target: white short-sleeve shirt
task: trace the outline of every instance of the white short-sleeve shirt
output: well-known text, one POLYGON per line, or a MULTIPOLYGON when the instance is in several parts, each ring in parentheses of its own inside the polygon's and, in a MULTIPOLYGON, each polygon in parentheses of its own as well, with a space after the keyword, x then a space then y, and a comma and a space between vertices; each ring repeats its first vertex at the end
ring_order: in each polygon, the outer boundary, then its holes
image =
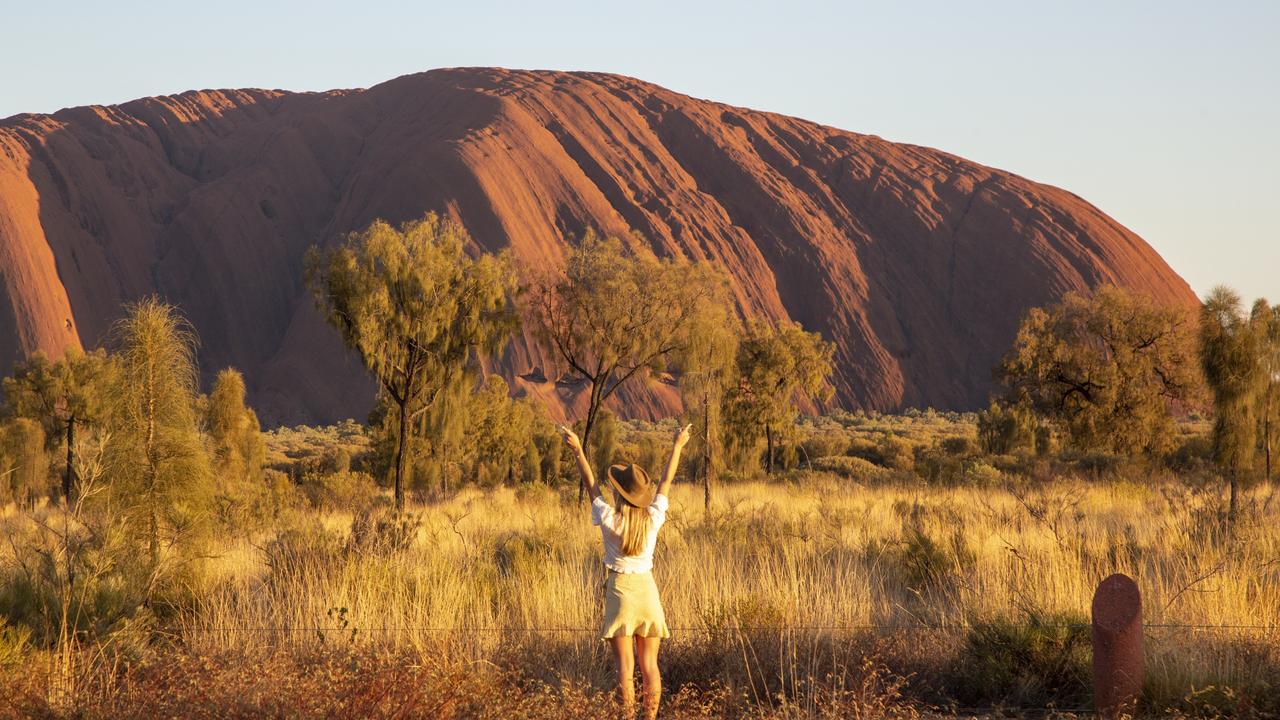
POLYGON ((653 556, 659 529, 664 524, 669 503, 666 495, 658 494, 648 508, 651 523, 641 554, 629 556, 621 555, 621 529, 623 522, 623 517, 601 497, 596 497, 592 503, 592 524, 601 527, 604 549, 604 562, 605 566, 619 573, 641 573, 651 571, 653 564, 653 556))

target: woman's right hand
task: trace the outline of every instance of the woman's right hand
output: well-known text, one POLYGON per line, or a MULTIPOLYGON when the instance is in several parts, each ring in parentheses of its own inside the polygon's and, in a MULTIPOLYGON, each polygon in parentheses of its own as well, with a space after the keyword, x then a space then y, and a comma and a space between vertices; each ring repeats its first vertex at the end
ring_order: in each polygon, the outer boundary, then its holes
POLYGON ((692 424, 691 423, 686 425, 677 432, 674 439, 674 446, 676 450, 682 449, 690 440, 692 424))
POLYGON ((560 425, 556 427, 562 435, 566 444, 576 452, 582 452, 582 447, 581 440, 573 430, 563 425, 560 425))

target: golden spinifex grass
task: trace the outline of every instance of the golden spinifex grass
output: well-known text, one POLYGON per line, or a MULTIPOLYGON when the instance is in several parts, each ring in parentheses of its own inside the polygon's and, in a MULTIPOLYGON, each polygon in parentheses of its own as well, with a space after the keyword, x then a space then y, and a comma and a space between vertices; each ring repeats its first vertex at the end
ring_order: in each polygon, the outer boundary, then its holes
MULTIPOLYGON (((1113 571, 1133 575, 1142 589, 1148 633, 1149 693, 1156 703, 1209 685, 1259 689, 1276 680, 1280 648, 1280 501, 1262 509, 1274 488, 1261 484, 1246 497, 1255 509, 1228 534, 1220 521, 1220 494, 1167 480, 1141 482, 1060 479, 1048 485, 943 488, 910 483, 869 486, 812 475, 794 483, 725 485, 711 514, 703 512, 700 488, 678 484, 657 553, 656 576, 674 634, 671 652, 697 651, 704 673, 785 688, 800 672, 826 673, 836 659, 815 644, 841 645, 848 638, 881 637, 877 652, 920 676, 954 677, 976 661, 972 628, 1033 625, 1070 632, 1081 630, 1096 583, 1113 571), (760 638, 780 639, 766 660, 756 648, 760 638)), ((604 651, 596 636, 602 579, 598 532, 570 493, 532 487, 465 491, 445 502, 411 509, 421 520, 398 544, 395 530, 362 531, 348 514, 302 514, 281 534, 237 540, 220 550, 193 611, 182 617, 177 632, 183 644, 199 652, 365 643, 511 665, 513 646, 543 648, 524 656, 531 674, 607 681, 604 651)), ((1081 687, 1088 686, 1080 661, 1067 650, 1063 672, 1081 687)), ((1025 662, 1014 647, 1006 665, 1025 662)))

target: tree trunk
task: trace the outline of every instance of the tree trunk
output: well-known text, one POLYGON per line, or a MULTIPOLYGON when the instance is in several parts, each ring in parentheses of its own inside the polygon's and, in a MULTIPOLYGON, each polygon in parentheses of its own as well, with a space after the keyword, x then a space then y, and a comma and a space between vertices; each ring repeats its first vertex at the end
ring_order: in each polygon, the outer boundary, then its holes
POLYGON ((710 514, 712 495, 712 477, 713 473, 712 462, 712 434, 709 422, 709 393, 704 393, 704 419, 703 468, 704 510, 710 514))
POLYGON ((1271 416, 1271 398, 1273 387, 1269 381, 1265 395, 1263 422, 1264 437, 1263 438, 1265 461, 1265 479, 1269 482, 1272 476, 1271 416))
POLYGON ((63 482, 63 497, 68 509, 74 500, 73 495, 74 489, 74 438, 75 416, 71 414, 67 421, 66 432, 66 442, 67 446, 66 457, 66 467, 63 482))
POLYGON ((156 419, 154 369, 148 364, 146 406, 147 426, 145 440, 145 454, 147 461, 146 477, 147 499, 149 511, 149 539, 150 569, 153 576, 159 565, 158 515, 157 510, 158 499, 156 495, 158 476, 158 460, 155 454, 156 419))
MULTIPOLYGON (((583 452, 590 462, 591 453, 590 444, 590 435, 593 427, 597 409, 597 405, 595 397, 595 386, 593 385, 592 396, 584 429, 581 439, 580 437, 583 452)), ((582 505, 584 501, 585 489, 585 478, 579 477, 578 500, 578 504, 582 505)))
POLYGON ((1232 468, 1229 483, 1229 496, 1228 519, 1229 527, 1234 528, 1237 512, 1237 497, 1238 475, 1238 469, 1232 468))
POLYGON ((403 511, 403 479, 406 464, 405 447, 407 443, 408 425, 407 400, 398 404, 399 412, 399 432, 397 443, 394 485, 394 499, 396 512, 403 511))
POLYGON ((767 474, 773 475, 774 471, 774 438, 771 425, 766 424, 765 428, 767 441, 767 463, 766 461, 767 474))

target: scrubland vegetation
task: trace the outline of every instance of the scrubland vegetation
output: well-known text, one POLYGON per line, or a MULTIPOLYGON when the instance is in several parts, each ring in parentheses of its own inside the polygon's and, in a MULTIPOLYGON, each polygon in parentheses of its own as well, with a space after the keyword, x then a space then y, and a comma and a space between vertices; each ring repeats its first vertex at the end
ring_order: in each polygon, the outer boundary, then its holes
POLYGON ((1280 314, 1260 302, 1248 313, 1229 291, 1214 293, 1198 320, 1108 287, 1031 313, 997 374, 1004 389, 982 413, 798 413, 829 398, 830 345, 794 324, 737 323, 712 269, 629 254, 618 241, 586 238, 563 275, 539 279, 522 295, 504 258, 465 259, 461 229, 434 218, 394 229, 382 223, 308 262, 317 301, 382 387, 368 422, 261 431, 239 372, 221 369, 201 394, 192 334, 176 309, 151 299, 129 307, 104 349, 26 361, 6 381, 0 440, 0 715, 57 717, 598 717, 615 715, 607 650, 599 639, 600 548, 566 453, 544 409, 480 370, 479 358, 496 351, 525 308, 564 379, 589 389, 589 413, 577 423, 596 465, 629 460, 656 469, 678 422, 697 428, 658 547, 655 573, 674 636, 663 647, 666 717, 913 717, 983 708, 1084 710, 1090 707, 1089 601, 1099 580, 1115 571, 1132 575, 1142 588, 1148 670, 1140 710, 1155 716, 1272 717, 1280 713, 1280 518, 1271 455, 1277 429, 1280 314), (605 404, 618 386, 663 373, 679 385, 686 416, 653 423, 620 420, 605 404), (643 294, 674 277, 671 293, 643 294))

